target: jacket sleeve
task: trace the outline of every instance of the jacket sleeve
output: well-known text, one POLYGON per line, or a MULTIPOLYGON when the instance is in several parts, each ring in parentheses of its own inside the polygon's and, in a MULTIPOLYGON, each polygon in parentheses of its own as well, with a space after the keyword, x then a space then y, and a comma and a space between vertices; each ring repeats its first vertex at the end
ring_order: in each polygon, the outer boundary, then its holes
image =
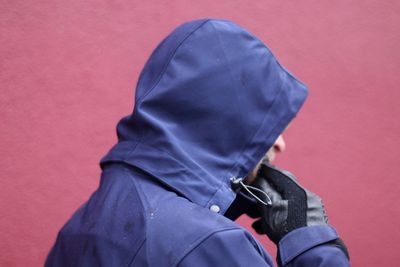
POLYGON ((274 266, 271 258, 254 238, 248 233, 242 230, 236 229, 217 232, 212 234, 195 247, 187 254, 183 258, 178 265, 180 267, 196 267, 211 266, 228 267, 239 266, 266 267, 272 267, 274 266))
POLYGON ((305 266, 310 267, 326 267, 330 266, 341 267, 345 267, 350 266, 349 260, 343 250, 336 246, 332 245, 332 241, 336 241, 339 237, 334 228, 328 225, 317 225, 315 226, 310 226, 297 229, 289 233, 279 242, 278 251, 278 261, 281 266, 301 267, 305 266))

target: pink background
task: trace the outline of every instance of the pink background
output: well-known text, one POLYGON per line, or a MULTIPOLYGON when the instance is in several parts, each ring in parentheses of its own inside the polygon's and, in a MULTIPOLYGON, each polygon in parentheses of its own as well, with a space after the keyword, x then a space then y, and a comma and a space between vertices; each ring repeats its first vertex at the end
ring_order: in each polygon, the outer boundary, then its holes
MULTIPOLYGON (((75 210, 97 188, 99 173, 98 161, 116 141, 115 126, 120 117, 131 112, 137 76, 148 56, 162 38, 179 24, 187 20, 204 17, 214 17, 232 19, 256 34, 268 45, 283 64, 310 87, 310 98, 286 134, 287 151, 276 162, 295 173, 303 183, 323 197, 331 222, 338 230, 350 249, 353 266, 396 266, 400 260, 400 216, 399 212, 400 140, 399 72, 400 62, 400 1, 343 0, 331 1, 210 1, 131 1, 121 0, 113 1, 5 0, 0 5, 0 120, 0 168, 1 172, 0 203, 0 266, 41 266, 60 228, 75 210)), ((273 254, 274 250, 265 237, 259 237, 273 254)), ((249 219, 242 217, 240 223, 249 226, 249 219)))

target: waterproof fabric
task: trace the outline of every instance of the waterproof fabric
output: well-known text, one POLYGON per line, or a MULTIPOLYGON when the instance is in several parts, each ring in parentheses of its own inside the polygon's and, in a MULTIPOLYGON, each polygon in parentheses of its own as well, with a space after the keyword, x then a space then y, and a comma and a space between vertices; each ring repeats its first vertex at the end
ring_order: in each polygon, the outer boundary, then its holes
MULTIPOLYGON (((90 198, 72 217, 60 231, 57 240, 46 261, 47 266, 273 266, 272 259, 255 238, 251 234, 224 215, 234 200, 238 192, 232 188, 231 177, 245 177, 255 166, 300 109, 307 95, 306 87, 279 64, 268 48, 252 34, 230 21, 211 19, 204 19, 184 23, 163 40, 153 53, 144 67, 137 84, 134 110, 132 114, 122 119, 117 126, 118 142, 103 158, 100 163, 103 170, 99 187, 90 198)), ((328 225, 302 228, 291 233, 278 244, 282 263, 295 266, 347 266, 347 261, 343 253, 337 248, 322 244, 338 238, 335 230, 328 225)))

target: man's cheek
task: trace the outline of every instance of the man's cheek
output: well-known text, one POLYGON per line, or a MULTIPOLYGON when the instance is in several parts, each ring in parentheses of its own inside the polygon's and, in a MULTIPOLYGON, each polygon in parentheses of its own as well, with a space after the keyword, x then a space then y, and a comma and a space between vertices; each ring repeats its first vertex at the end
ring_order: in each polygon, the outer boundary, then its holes
POLYGON ((272 162, 275 158, 275 153, 272 148, 271 150, 270 148, 266 154, 263 159, 263 161, 270 162, 272 162))

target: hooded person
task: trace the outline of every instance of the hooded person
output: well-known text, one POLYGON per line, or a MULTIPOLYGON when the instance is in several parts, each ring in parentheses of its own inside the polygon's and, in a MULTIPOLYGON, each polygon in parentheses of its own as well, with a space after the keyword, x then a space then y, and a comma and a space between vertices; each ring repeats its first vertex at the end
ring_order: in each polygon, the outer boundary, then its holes
MULTIPOLYGON (((232 220, 246 211, 244 202, 260 204, 251 194, 243 194, 244 189, 248 189, 241 179, 250 173, 297 113, 307 96, 306 86, 298 80, 279 64, 268 48, 254 35, 232 22, 218 19, 203 19, 188 22, 178 27, 159 44, 148 60, 138 80, 133 113, 121 119, 117 126, 118 143, 101 159, 102 174, 99 187, 85 204, 77 210, 60 231, 55 244, 47 257, 46 266, 237 266, 273 266, 273 260, 258 241, 246 230, 232 220)), ((291 266, 348 266, 347 258, 337 246, 326 245, 339 237, 329 224, 314 226, 302 225, 300 229, 294 229, 281 240, 277 239, 280 253, 277 264, 291 266)), ((266 216, 262 208, 258 210, 258 216, 266 216)), ((269 219, 264 217, 263 226, 267 225, 269 219)), ((272 201, 276 201, 271 188, 272 201)))

